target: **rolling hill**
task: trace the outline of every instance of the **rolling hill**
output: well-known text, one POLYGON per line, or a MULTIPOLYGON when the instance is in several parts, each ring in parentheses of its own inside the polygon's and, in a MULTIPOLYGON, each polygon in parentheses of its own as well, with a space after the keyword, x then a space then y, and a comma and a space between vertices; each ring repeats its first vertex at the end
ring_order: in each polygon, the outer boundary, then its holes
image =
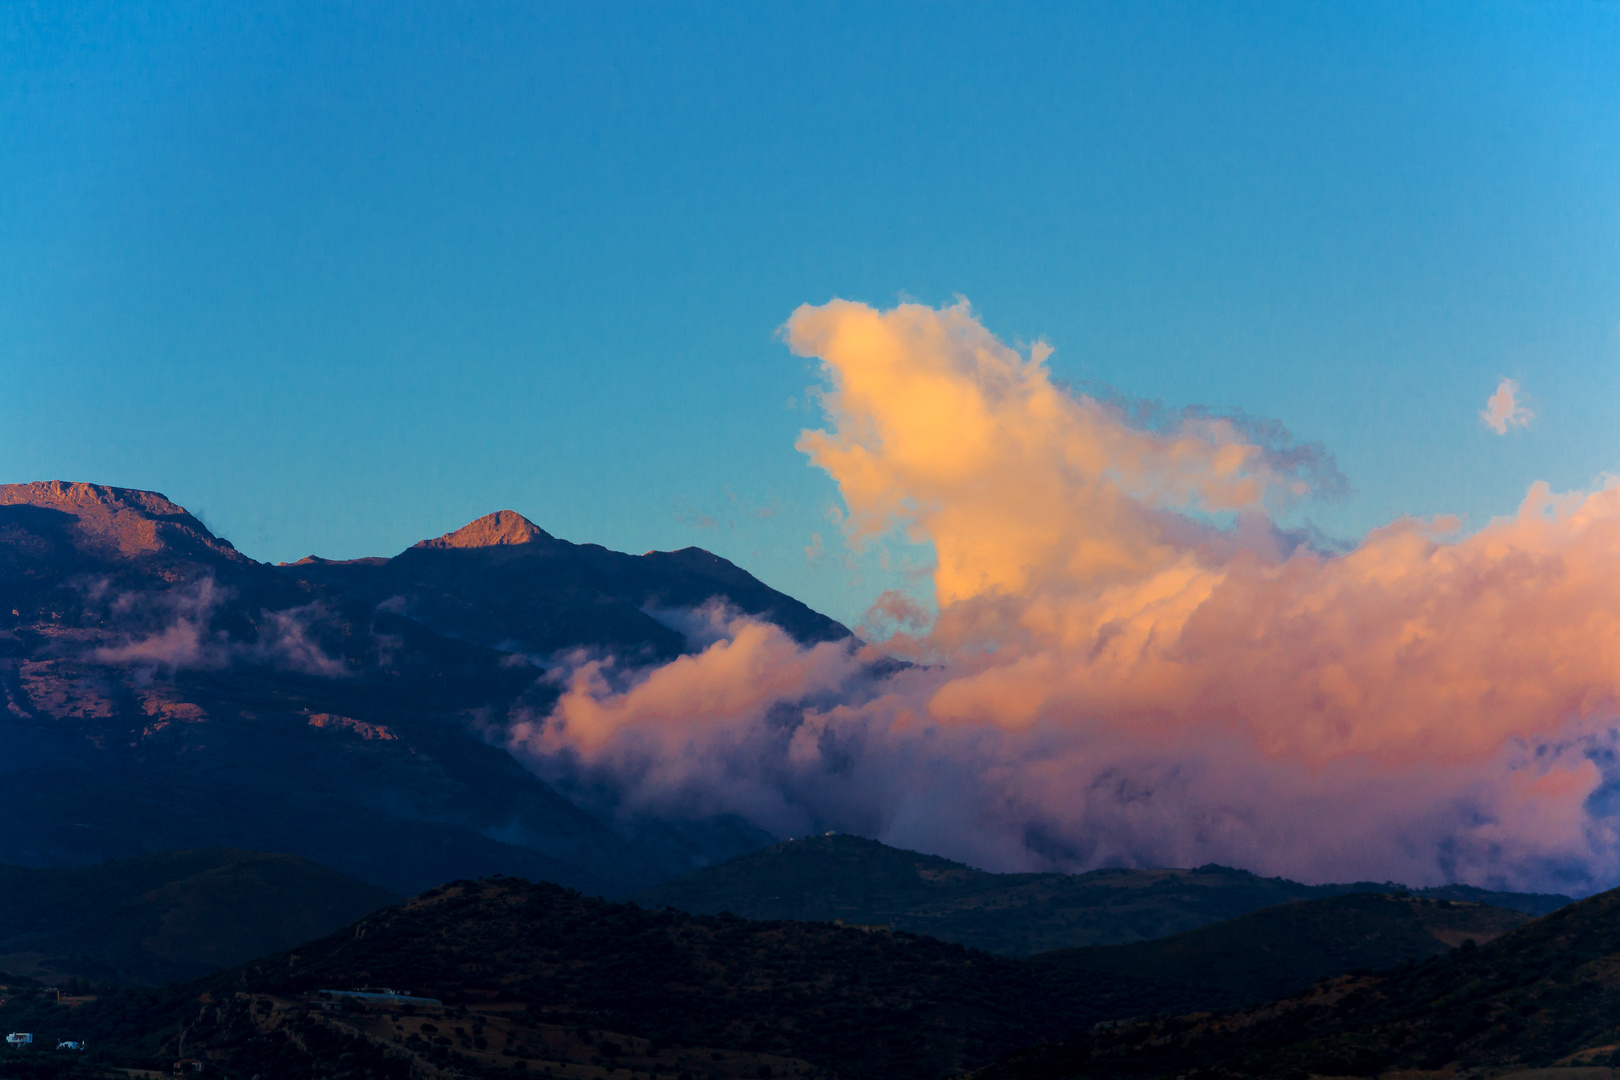
POLYGON ((401 901, 396 896, 295 856, 226 849, 168 852, 88 867, 48 869, 0 866, 0 971, 58 983, 70 977, 156 984, 196 977, 327 934, 375 910, 401 901))
POLYGON ((1467 942, 1480 945, 1531 922, 1529 915, 1485 905, 1389 893, 1355 892, 1336 896, 1280 904, 1169 937, 1110 947, 1061 949, 1028 958, 1030 966, 1060 971, 1065 978, 1124 988, 1110 1012, 1124 1016, 1230 1008, 1277 998, 1334 975, 1445 955, 1467 942))
POLYGON ((55 1038, 90 1038, 105 1063, 162 1068, 185 1050, 220 1075, 389 1076, 506 1076, 517 1061, 570 1078, 633 1075, 863 1077, 926 1080, 988 1063, 1022 1046, 1166 1007, 1221 1007, 1274 984, 1297 989, 1345 964, 1386 963, 1448 951, 1447 936, 1488 936, 1527 917, 1484 907, 1369 894, 1304 901, 1160 944, 1072 950, 1024 959, 1000 957, 922 936, 813 923, 699 916, 596 900, 555 886, 502 878, 443 886, 316 941, 195 982, 151 991, 113 990, 71 1011, 19 986, 0 1010, 0 1022, 55 1038), (443 1002, 438 1006, 321 993, 384 986, 443 1002))
POLYGON ((1411 1076, 1500 1076, 1544 1069, 1595 1071, 1542 1073, 1539 1079, 1595 1080, 1620 1062, 1620 889, 1572 904, 1489 942, 1386 971, 1352 973, 1317 985, 1302 994, 1236 1012, 1166 1017, 1094 1028, 1056 1044, 1027 1051, 973 1073, 976 1080, 1067 1080, 1071 1078, 1140 1078, 1194 1075, 1257 1078, 1411 1076))
MULTIPOLYGON (((1350 893, 1406 891, 1401 885, 1369 883, 1312 886, 1214 865, 1188 870, 1100 870, 1075 875, 1055 873, 996 874, 854 836, 832 834, 776 844, 637 893, 634 899, 644 905, 712 915, 725 911, 748 918, 883 924, 1004 955, 1021 956, 1056 948, 1116 944, 1162 938, 1273 905, 1350 893)), ((1571 901, 1564 896, 1492 892, 1465 886, 1447 886, 1414 891, 1419 898, 1480 903, 1539 916, 1571 901)))

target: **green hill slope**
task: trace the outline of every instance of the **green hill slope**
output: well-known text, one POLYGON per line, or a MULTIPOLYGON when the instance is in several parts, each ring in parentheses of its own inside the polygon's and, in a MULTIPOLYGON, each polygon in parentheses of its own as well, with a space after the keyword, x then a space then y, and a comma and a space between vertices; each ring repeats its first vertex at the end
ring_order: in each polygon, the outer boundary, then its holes
POLYGON ((310 940, 400 899, 390 893, 296 856, 226 849, 209 849, 163 853, 91 866, 64 869, 0 866, 0 971, 55 981, 69 977, 154 983, 191 978, 310 940))
MULTIPOLYGON (((1077 875, 1054 873, 996 874, 854 836, 835 834, 778 844, 637 893, 638 903, 702 914, 729 912, 749 918, 884 924, 1005 955, 1027 955, 1051 949, 1149 940, 1187 931, 1272 905, 1353 893, 1399 891, 1401 886, 1371 883, 1312 886, 1213 865, 1190 870, 1099 870, 1077 875)), ((1564 896, 1488 892, 1463 885, 1415 891, 1421 898, 1469 901, 1540 915, 1571 901, 1564 896)))
POLYGON ((1439 906, 1382 895, 1331 897, 1249 916, 1225 930, 1207 928, 1153 945, 1074 950, 1026 959, 1000 957, 925 937, 813 923, 696 916, 591 899, 555 886, 488 878, 439 888, 327 937, 184 986, 108 994, 71 1012, 20 989, 0 1011, 0 1023, 55 1038, 89 1038, 111 1062, 161 1068, 184 1048, 224 1076, 506 1076, 520 1059, 569 1077, 679 1075, 724 1077, 805 1076, 930 1080, 1106 1020, 1190 1002, 1213 1009, 1278 981, 1297 989, 1337 963, 1390 962, 1447 949, 1441 938, 1471 933, 1482 937, 1525 917, 1474 905, 1439 906), (439 1009, 323 997, 321 990, 387 986, 443 1001, 439 1009))
MULTIPOLYGON (((1382 973, 1350 975, 1319 984, 1302 995, 1233 1013, 1174 1017, 1097 1029, 1054 1045, 1025 1052, 974 1074, 980 1080, 1060 1080, 1083 1077, 1138 1078, 1188 1075, 1271 1078, 1407 1075, 1497 1076, 1537 1069, 1609 1068, 1620 1064, 1620 889, 1575 903, 1480 947, 1462 947, 1447 955, 1382 973)), ((1583 1079, 1579 1073, 1549 1073, 1538 1080, 1583 1079)))

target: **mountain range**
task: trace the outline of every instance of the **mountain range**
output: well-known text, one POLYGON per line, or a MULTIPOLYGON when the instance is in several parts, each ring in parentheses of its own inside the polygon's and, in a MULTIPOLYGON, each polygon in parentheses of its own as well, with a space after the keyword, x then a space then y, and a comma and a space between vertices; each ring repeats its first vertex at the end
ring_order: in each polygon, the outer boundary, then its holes
POLYGON ((987 1080, 1129 1077, 1491 1076, 1543 1067, 1606 1069, 1620 1063, 1618 900, 1363 883, 1307 885, 1219 866, 1004 875, 838 833, 781 842, 740 818, 641 815, 543 781, 508 752, 503 734, 515 720, 545 716, 557 700, 559 657, 612 655, 631 665, 664 662, 701 646, 692 613, 716 607, 772 622, 801 643, 858 643, 849 630, 701 549, 634 556, 562 541, 506 510, 390 557, 268 565, 247 558, 179 506, 152 492, 55 482, 0 486, 0 822, 0 1025, 52 1039, 90 1040, 96 1052, 0 1050, 7 1077, 93 1077, 194 1059, 219 1076, 364 1078, 503 1077, 522 1071, 571 1078, 939 1078, 968 1071, 987 1080))
POLYGON ((767 917, 886 922, 1008 954, 1157 937, 1311 893, 1250 877, 1089 875, 994 875, 840 840, 802 866, 812 847, 769 848, 775 839, 741 818, 630 814, 549 785, 509 754, 503 738, 515 719, 546 716, 560 692, 547 666, 570 651, 656 664, 703 644, 682 636, 691 612, 712 604, 774 622, 802 643, 857 642, 848 629, 702 549, 630 555, 557 539, 513 511, 496 512, 388 558, 256 563, 161 494, 79 483, 0 484, 0 821, 0 863, 39 867, 78 866, 166 851, 219 847, 291 853, 401 896, 455 879, 506 873, 621 898, 754 851, 762 861, 642 895, 643 902, 767 917), (767 892, 738 892, 726 883, 738 873, 767 892))
POLYGON ((893 848, 870 839, 835 833, 776 844, 639 892, 633 899, 644 905, 710 915, 726 912, 748 918, 882 924, 1003 955, 1020 956, 1066 947, 1121 944, 1164 938, 1275 905, 1354 893, 1405 893, 1419 899, 1484 904, 1529 915, 1543 915, 1571 901, 1562 895, 1495 892, 1458 884, 1414 890, 1388 882, 1311 885, 1211 864, 1194 869, 1102 869, 1080 874, 1044 873, 996 874, 927 854, 893 848))
POLYGON ((223 846, 293 853, 403 895, 455 878, 507 872, 616 896, 768 843, 772 838, 741 819, 626 819, 583 809, 518 764, 500 744, 498 731, 513 715, 548 712, 558 692, 541 665, 562 649, 588 649, 651 663, 688 648, 675 622, 659 614, 717 604, 776 623, 803 642, 854 640, 848 629, 699 548, 634 556, 556 539, 510 510, 492 514, 391 557, 269 565, 247 558, 180 507, 156 493, 78 483, 0 485, 0 818, 22 826, 0 831, 0 863, 65 867, 167 850, 223 846))
MULTIPOLYGON (((998 875, 855 837, 836 835, 786 842, 688 875, 638 895, 643 906, 777 922, 811 922, 886 927, 1007 955, 1074 953, 1076 946, 1135 942, 1120 949, 1087 951, 1092 966, 1161 971, 1165 985, 1201 986, 1196 1000, 1208 1002, 1232 972, 1250 972, 1229 987, 1246 1001, 1293 988, 1305 975, 1328 975, 1378 961, 1443 952, 1469 935, 1481 941, 1569 898, 1528 894, 1492 894, 1459 886, 1403 892, 1370 884, 1311 886, 1210 865, 1193 870, 1104 871, 1078 875, 998 875), (1344 944, 1338 928, 1309 925, 1310 906, 1287 901, 1382 894, 1408 903, 1344 908, 1366 932, 1344 944), (1251 949, 1257 940, 1274 955, 1284 941, 1304 950, 1299 957, 1269 966, 1252 956, 1221 973, 1191 957, 1251 949), (800 896, 781 895, 790 879, 806 886, 800 896)), ((0 865, 0 972, 49 983, 156 984, 198 977, 320 937, 372 911, 401 902, 399 897, 297 856, 229 849, 164 852, 89 866, 52 869, 0 865)))

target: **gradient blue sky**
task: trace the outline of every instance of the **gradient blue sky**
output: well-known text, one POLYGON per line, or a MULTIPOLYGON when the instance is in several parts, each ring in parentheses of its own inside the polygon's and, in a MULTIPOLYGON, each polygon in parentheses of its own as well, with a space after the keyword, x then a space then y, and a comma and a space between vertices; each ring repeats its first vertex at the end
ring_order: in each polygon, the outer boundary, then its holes
POLYGON ((1588 4, 288 4, 0 6, 0 480, 79 479, 165 491, 257 559, 388 554, 496 508, 515 508, 559 536, 635 551, 701 544, 849 621, 888 583, 875 551, 847 566, 830 512, 837 493, 792 447, 798 430, 814 423, 812 365, 789 355, 775 331, 802 302, 970 299, 988 326, 1010 342, 1049 341, 1056 373, 1178 406, 1196 403, 1273 418, 1335 452, 1353 492, 1299 514, 1346 537, 1405 513, 1462 512, 1475 524, 1513 509, 1531 480, 1582 488, 1620 465, 1620 6, 1588 4), (1477 415, 1501 376, 1517 378, 1538 417, 1527 430, 1494 436, 1477 415), (807 560, 813 533, 829 554, 807 560))

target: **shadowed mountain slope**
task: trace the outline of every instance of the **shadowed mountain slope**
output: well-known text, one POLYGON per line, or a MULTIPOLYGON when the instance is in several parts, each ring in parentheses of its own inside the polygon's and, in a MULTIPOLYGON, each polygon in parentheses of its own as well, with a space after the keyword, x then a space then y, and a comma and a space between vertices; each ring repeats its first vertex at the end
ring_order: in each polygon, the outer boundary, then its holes
MULTIPOLYGON (((996 874, 854 836, 835 834, 777 844, 642 891, 634 897, 640 903, 705 914, 727 911, 747 918, 820 920, 883 924, 1006 955, 1026 955, 1054 948, 1115 944, 1161 938, 1277 904, 1349 893, 1401 891, 1400 885, 1366 883, 1314 886, 1212 865, 1190 870, 1101 870, 1075 875, 1055 873, 996 874)), ((1421 898, 1472 901, 1539 915, 1571 901, 1566 897, 1541 894, 1493 893, 1461 885, 1416 891, 1421 898)))
POLYGON ((1335 964, 1395 961, 1448 948, 1439 938, 1466 933, 1486 935, 1525 916, 1472 905, 1447 906, 1385 895, 1332 897, 1247 916, 1223 935, 1211 926, 1152 951, 1136 946, 1068 951, 1024 959, 1003 958, 918 936, 809 923, 694 916, 597 901, 548 885, 497 879, 444 886, 325 938, 188 985, 143 995, 114 994, 70 1013, 20 993, 0 1014, 0 1023, 98 1039, 124 1064, 158 1063, 184 1046, 221 1075, 398 1076, 508 1076, 515 1059, 566 1068, 566 1076, 608 1076, 610 1066, 636 1075, 861 1077, 926 1080, 990 1061, 1022 1045, 1189 1000, 1211 1007, 1239 1000, 1268 979, 1296 989, 1335 964), (443 1010, 325 997, 319 991, 366 986, 403 988, 444 1002, 443 1010))
POLYGON ((503 748, 508 724, 548 712, 558 691, 525 654, 582 646, 649 660, 683 650, 683 637, 641 609, 718 603, 773 619, 807 640, 843 639, 849 632, 715 556, 697 550, 630 556, 556 540, 516 514, 502 512, 391 558, 274 567, 249 560, 164 496, 130 489, 53 482, 0 486, 0 819, 27 825, 0 831, 0 863, 68 867, 170 849, 227 846, 292 852, 402 894, 456 878, 508 872, 614 895, 745 851, 771 839, 742 821, 660 820, 610 824, 586 812, 525 769, 503 748))
POLYGON ((225 849, 170 852, 80 868, 48 869, 0 866, 0 970, 55 982, 70 976, 89 979, 159 983, 192 978, 326 934, 378 909, 401 901, 397 896, 295 856, 225 849))

